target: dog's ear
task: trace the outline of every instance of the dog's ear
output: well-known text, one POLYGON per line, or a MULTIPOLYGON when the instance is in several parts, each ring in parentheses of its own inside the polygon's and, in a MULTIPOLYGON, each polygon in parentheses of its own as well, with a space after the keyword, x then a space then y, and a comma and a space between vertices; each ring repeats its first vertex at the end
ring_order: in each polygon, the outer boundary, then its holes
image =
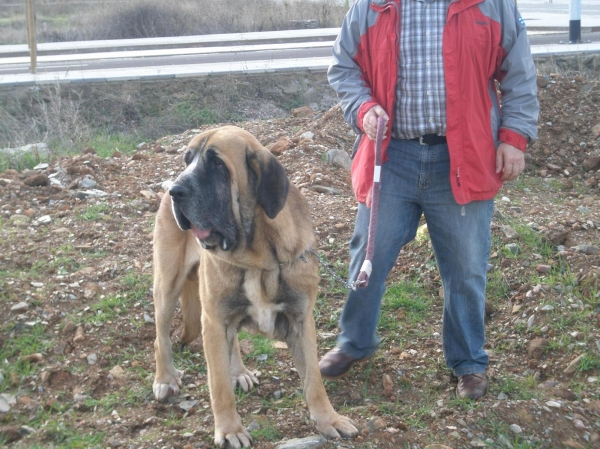
POLYGON ((260 149, 250 149, 247 153, 247 162, 251 171, 256 177, 256 196, 257 202, 264 210, 267 216, 273 220, 283 208, 286 201, 289 189, 289 182, 284 168, 270 152, 265 148, 261 146, 260 149))

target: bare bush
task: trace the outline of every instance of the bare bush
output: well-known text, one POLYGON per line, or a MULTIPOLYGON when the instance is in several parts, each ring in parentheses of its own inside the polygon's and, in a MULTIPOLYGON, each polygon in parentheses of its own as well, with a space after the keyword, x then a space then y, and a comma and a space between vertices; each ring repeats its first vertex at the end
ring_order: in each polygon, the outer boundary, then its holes
POLYGON ((217 2, 206 0, 173 0, 169 1, 151 0, 130 0, 113 8, 97 10, 92 14, 85 18, 85 25, 80 28, 89 30, 89 39, 107 39, 172 36, 259 31, 282 30, 295 28, 294 23, 305 21, 314 21, 318 27, 334 27, 340 25, 347 9, 334 0, 308 1, 279 0, 255 0, 251 2, 236 0, 228 0, 217 2))
MULTIPOLYGON (((221 1, 205 0, 126 0, 118 2, 95 2, 84 5, 63 0, 58 0, 48 4, 37 5, 37 28, 38 42, 45 42, 156 37, 281 30, 308 27, 339 27, 348 8, 348 3, 337 0, 225 0, 221 1)), ((16 8, 10 13, 12 26, 0 28, 0 41, 4 43, 26 43, 26 34, 22 8, 16 8)))
POLYGON ((44 141, 51 143, 55 141, 59 141, 64 149, 68 150, 76 148, 81 145, 84 141, 90 138, 90 130, 86 121, 82 116, 80 108, 81 102, 81 97, 77 91, 71 90, 67 95, 62 95, 60 84, 56 84, 45 89, 43 101, 38 101, 35 108, 38 112, 37 116, 32 118, 38 130, 43 131, 45 135, 44 141))
POLYGON ((141 0, 136 0, 120 4, 113 8, 98 10, 87 19, 88 25, 83 28, 88 30, 88 39, 124 39, 131 38, 164 37, 193 34, 196 29, 194 17, 187 17, 186 6, 177 2, 165 2, 141 0))
POLYGON ((0 147, 20 146, 34 142, 46 142, 52 147, 56 145, 63 151, 69 151, 79 149, 91 136, 91 129, 81 111, 81 98, 77 91, 71 90, 64 92, 58 84, 41 88, 36 92, 28 97, 25 101, 8 97, 6 101, 0 104, 0 147))

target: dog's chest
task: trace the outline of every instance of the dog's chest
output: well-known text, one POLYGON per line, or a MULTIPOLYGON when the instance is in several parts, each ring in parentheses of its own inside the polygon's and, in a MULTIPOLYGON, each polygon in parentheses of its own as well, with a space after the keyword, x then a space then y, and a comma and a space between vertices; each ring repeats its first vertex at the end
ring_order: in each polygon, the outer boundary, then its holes
POLYGON ((247 298, 250 303, 246 310, 247 315, 260 333, 270 337, 274 337, 277 315, 284 310, 286 304, 276 302, 279 291, 279 280, 278 273, 259 271, 247 271, 245 277, 243 287, 247 298))

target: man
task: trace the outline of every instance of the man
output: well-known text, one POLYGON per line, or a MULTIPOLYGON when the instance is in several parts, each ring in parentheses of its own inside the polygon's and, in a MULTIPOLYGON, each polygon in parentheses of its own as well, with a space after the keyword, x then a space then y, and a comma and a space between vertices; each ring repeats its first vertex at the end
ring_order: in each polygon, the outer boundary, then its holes
POLYGON ((349 10, 333 49, 334 60, 328 71, 329 82, 339 96, 345 119, 358 134, 352 166, 353 187, 359 204, 353 238, 350 243, 350 279, 357 279, 365 256, 370 212, 368 201, 373 179, 375 136, 378 116, 386 119, 379 213, 369 286, 349 292, 340 319, 340 333, 336 347, 325 355, 318 364, 325 378, 338 378, 347 374, 353 364, 371 357, 380 344, 376 329, 387 276, 394 265, 401 248, 415 237, 421 213, 425 215, 444 289, 443 348, 446 364, 458 378, 457 395, 462 398, 478 399, 487 393, 484 317, 486 269, 490 246, 493 199, 503 182, 516 179, 524 168, 524 153, 527 143, 536 138, 539 107, 536 95, 536 75, 524 24, 512 0, 357 0, 349 10), (501 88, 501 102, 496 93, 496 80, 501 88))

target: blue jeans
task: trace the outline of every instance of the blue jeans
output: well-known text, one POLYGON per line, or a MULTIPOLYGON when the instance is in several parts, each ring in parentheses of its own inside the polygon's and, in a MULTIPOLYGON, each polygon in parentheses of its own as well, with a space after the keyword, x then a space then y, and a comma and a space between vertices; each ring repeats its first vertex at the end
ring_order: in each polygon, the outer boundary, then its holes
MULTIPOLYGON (((340 333, 337 344, 341 350, 355 358, 367 357, 375 352, 380 342, 376 329, 380 314, 386 279, 394 265, 401 249, 415 237, 421 214, 424 213, 444 288, 443 347, 446 364, 457 376, 485 372, 489 359, 483 348, 485 341, 484 319, 487 260, 489 256, 493 200, 475 201, 463 206, 456 203, 450 187, 450 164, 447 145, 422 146, 417 142, 402 140, 392 140, 387 152, 389 159, 382 168, 379 212, 372 264, 368 287, 349 292, 340 319, 340 333)), ((365 257, 368 235, 370 210, 362 202, 358 208, 354 233, 350 245, 351 260, 349 274, 351 282, 356 280, 365 257)))

